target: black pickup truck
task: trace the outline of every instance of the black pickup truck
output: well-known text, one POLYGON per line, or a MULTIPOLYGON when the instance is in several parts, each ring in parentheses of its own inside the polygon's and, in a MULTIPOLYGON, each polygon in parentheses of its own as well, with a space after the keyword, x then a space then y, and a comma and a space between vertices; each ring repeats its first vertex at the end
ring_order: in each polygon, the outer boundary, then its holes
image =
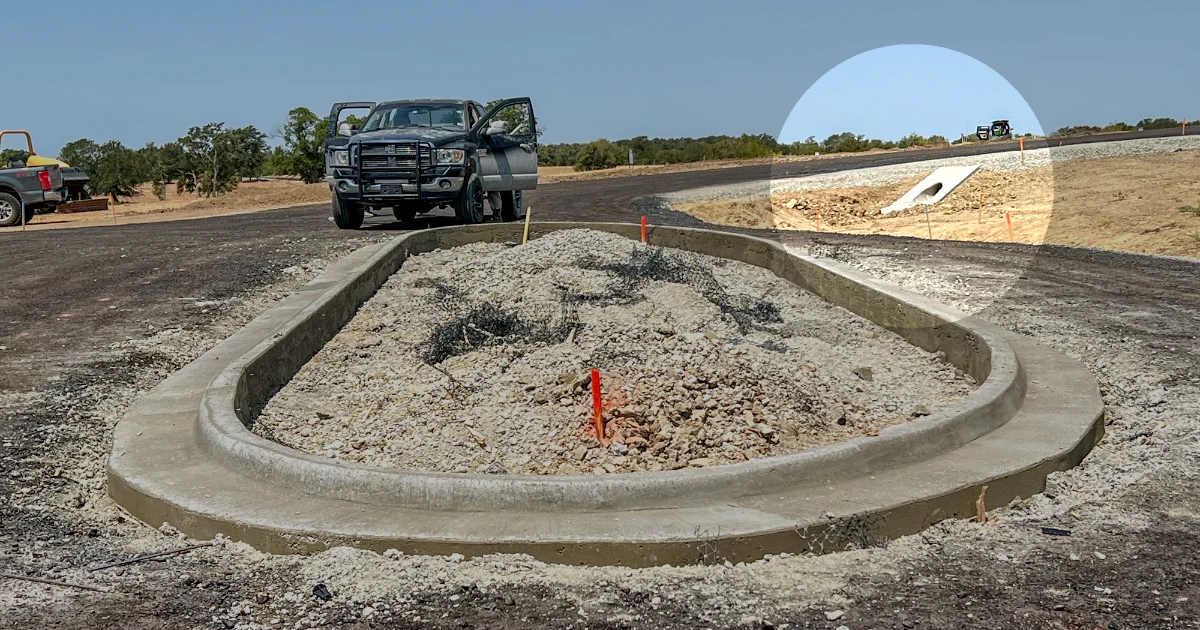
POLYGON ((0 165, 0 228, 20 225, 31 221, 37 212, 52 212, 61 203, 66 200, 67 192, 62 170, 58 165, 38 166, 29 166, 11 163, 0 165))
POLYGON ((329 118, 325 150, 327 179, 331 191, 333 220, 340 229, 358 229, 363 223, 365 210, 390 208, 398 220, 406 221, 439 207, 452 207, 459 223, 482 223, 485 219, 485 206, 506 222, 524 219, 521 192, 537 186, 537 127, 530 98, 514 98, 499 102, 488 110, 475 101, 444 99, 335 103, 329 118), (359 125, 339 121, 343 110, 369 109, 359 125))

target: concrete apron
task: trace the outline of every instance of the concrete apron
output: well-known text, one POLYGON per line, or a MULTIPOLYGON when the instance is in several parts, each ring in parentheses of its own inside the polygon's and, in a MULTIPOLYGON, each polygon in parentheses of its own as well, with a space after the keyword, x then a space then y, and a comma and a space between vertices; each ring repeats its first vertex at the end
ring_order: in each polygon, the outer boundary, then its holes
MULTIPOLYGON (((221 533, 269 552, 306 553, 341 545, 416 553, 527 553, 548 562, 639 566, 756 559, 767 553, 835 550, 914 533, 942 519, 973 516, 982 485, 987 485, 986 504, 994 507, 1043 490, 1046 474, 1078 464, 1102 434, 1102 404, 1094 377, 1079 363, 1029 340, 833 262, 811 258, 764 239, 708 230, 660 227, 651 230, 650 243, 757 264, 819 296, 894 331, 925 350, 938 351, 982 384, 972 395, 929 416, 882 430, 879 435, 732 465, 651 473, 567 476, 448 474, 411 472, 347 463, 305 454, 253 435, 247 427, 261 407, 335 334, 410 255, 479 241, 519 242, 521 225, 496 224, 424 230, 355 252, 139 399, 117 426, 109 469, 109 494, 131 514, 152 526, 167 522, 195 539, 221 533)), ((549 223, 533 225, 532 237, 563 229, 590 228, 639 239, 640 226, 621 224, 549 223)))

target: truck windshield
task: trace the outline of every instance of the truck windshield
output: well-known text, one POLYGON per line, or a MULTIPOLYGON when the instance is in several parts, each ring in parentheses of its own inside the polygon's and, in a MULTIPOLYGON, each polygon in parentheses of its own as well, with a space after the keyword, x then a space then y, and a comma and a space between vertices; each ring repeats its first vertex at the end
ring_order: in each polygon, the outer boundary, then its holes
POLYGON ((412 104, 398 103, 380 106, 372 113, 362 126, 361 131, 366 132, 388 129, 395 129, 413 127, 422 127, 460 129, 464 129, 464 112, 462 104, 412 104))

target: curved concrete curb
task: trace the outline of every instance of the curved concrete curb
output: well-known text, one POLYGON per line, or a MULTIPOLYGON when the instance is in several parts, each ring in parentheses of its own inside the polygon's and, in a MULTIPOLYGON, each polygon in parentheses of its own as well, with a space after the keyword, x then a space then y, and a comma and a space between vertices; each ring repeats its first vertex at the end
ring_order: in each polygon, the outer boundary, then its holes
MULTIPOLYGON (((414 473, 346 463, 304 454, 253 435, 246 427, 260 407, 351 318, 358 307, 412 254, 474 242, 519 240, 519 225, 486 225, 413 232, 389 243, 359 250, 144 396, 118 425, 109 470, 110 494, 136 517, 153 524, 168 522, 196 538, 223 532, 270 551, 307 551, 343 544, 418 552, 528 552, 545 560, 636 565, 691 562, 713 557, 739 559, 810 548, 817 536, 835 548, 857 536, 888 537, 910 533, 943 518, 973 513, 978 485, 991 485, 987 497, 993 505, 1042 490, 1047 473, 1075 465, 1100 436, 1102 406, 1094 379, 1080 364, 1022 338, 832 262, 797 255, 768 240, 708 230, 656 228, 653 243, 757 264, 830 301, 889 328, 925 350, 946 352, 947 359, 983 383, 971 396, 931 416, 887 429, 880 434, 794 454, 705 469, 601 476, 553 477, 414 473), (827 519, 828 512, 854 519, 827 519)), ((587 227, 637 238, 637 225, 564 223, 535 225, 534 236, 560 229, 587 227)))

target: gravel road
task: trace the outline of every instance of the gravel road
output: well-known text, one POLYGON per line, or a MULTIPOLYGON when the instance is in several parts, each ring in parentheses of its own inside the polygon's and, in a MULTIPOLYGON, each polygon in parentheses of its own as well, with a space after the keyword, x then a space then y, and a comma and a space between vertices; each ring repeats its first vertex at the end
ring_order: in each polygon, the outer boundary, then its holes
MULTIPOLYGON (((832 556, 776 558, 731 567, 697 549, 704 566, 629 570, 551 566, 516 557, 434 558, 379 555, 341 549, 308 558, 269 557, 226 541, 182 555, 94 572, 89 566, 185 545, 167 528, 160 532, 129 521, 105 496, 102 469, 112 426, 128 403, 319 269, 323 261, 387 234, 388 224, 352 234, 331 230, 323 206, 236 217, 113 228, 0 235, 0 250, 16 262, 0 294, 0 571, 101 587, 115 594, 5 580, 0 595, 0 627, 25 628, 471 628, 698 628, 1195 628, 1200 621, 1200 504, 1196 382, 1200 376, 1200 264, 1088 250, 795 233, 768 236, 836 257, 931 294, 1081 358, 1100 378, 1107 408, 1108 435, 1081 468, 1055 476, 1048 493, 997 511, 988 525, 954 522, 884 545, 832 556), (1069 530, 1069 537, 1042 534, 1043 526, 1069 530)), ((632 220, 646 212, 655 223, 695 223, 638 197, 763 176, 764 169, 725 170, 546 186, 529 197, 537 219, 632 220)))

